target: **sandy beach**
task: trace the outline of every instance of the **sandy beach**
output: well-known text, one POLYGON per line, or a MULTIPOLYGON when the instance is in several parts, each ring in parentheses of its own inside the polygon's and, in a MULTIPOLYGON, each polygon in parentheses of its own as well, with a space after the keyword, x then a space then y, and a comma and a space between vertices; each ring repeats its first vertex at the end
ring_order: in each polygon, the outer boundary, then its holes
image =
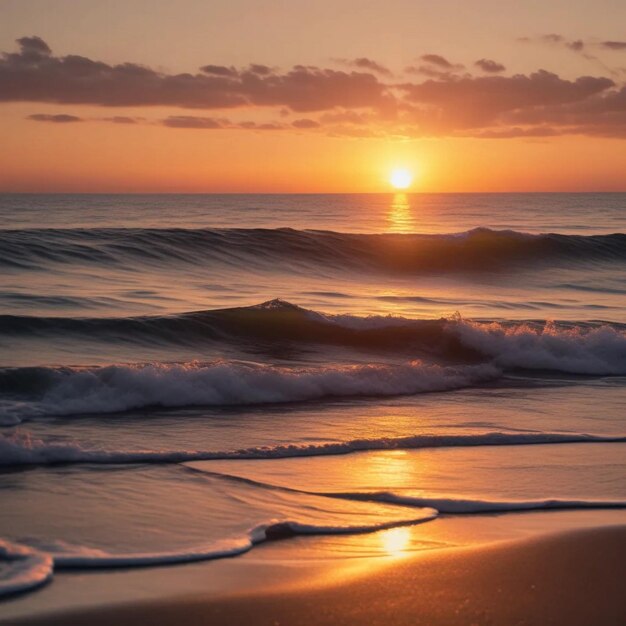
MULTIPOLYGON (((436 547, 383 558, 368 558, 347 560, 306 562, 305 542, 316 544, 314 538, 268 544, 262 564, 240 560, 215 563, 221 583, 200 592, 198 572, 188 568, 162 568, 133 572, 133 577, 144 576, 148 581, 155 571, 173 580, 187 576, 188 592, 180 582, 171 585, 171 593, 153 599, 110 601, 75 610, 47 609, 27 617, 14 616, 0 621, 3 625, 121 625, 142 623, 159 625, 308 624, 478 624, 568 624, 577 625, 620 624, 626 614, 626 525, 620 512, 605 515, 607 526, 591 528, 571 528, 577 524, 589 523, 575 513, 557 514, 567 531, 537 532, 536 526, 541 523, 541 514, 518 515, 517 538, 492 541, 504 524, 497 515, 468 523, 470 534, 482 526, 487 543, 463 545, 463 534, 456 519, 448 527, 443 519, 438 531, 434 523, 422 539, 436 547), (304 554, 300 569, 281 565, 281 558, 304 554), (443 537, 461 542, 455 546, 437 547, 443 537), (274 551, 276 559, 267 558, 274 551)), ((57 593, 63 592, 62 581, 58 583, 57 593)))

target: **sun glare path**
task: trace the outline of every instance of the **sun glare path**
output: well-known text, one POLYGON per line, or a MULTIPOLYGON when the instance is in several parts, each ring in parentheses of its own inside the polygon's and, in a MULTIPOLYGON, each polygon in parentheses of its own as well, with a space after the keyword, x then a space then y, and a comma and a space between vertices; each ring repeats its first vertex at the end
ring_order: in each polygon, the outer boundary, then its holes
POLYGON ((394 193, 388 214, 388 232, 405 233, 415 232, 417 226, 415 218, 411 208, 407 194, 399 191, 394 193))
POLYGON ((407 169, 395 169, 391 172, 389 181, 395 189, 407 189, 411 184, 413 180, 413 176, 411 172, 407 169))

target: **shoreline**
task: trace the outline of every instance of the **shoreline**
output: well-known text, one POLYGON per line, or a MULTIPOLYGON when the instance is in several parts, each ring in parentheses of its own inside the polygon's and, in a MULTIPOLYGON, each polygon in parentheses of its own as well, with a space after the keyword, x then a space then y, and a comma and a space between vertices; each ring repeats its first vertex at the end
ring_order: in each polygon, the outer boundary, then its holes
POLYGON ((529 513, 445 518, 413 527, 399 538, 388 531, 348 537, 304 537, 267 543, 255 555, 191 565, 113 572, 58 574, 58 579, 43 589, 0 604, 0 624, 20 626, 66 625, 70 626, 149 623, 158 626, 208 624, 315 624, 494 624, 566 624, 619 623, 626 615, 626 519, 622 511, 610 512, 529 513), (377 542, 387 542, 388 556, 347 558, 351 551, 377 542), (91 603, 81 604, 71 597, 72 588, 76 594, 92 594, 91 603), (135 593, 120 593, 127 586, 134 585, 135 593), (56 603, 48 602, 56 594, 56 603))

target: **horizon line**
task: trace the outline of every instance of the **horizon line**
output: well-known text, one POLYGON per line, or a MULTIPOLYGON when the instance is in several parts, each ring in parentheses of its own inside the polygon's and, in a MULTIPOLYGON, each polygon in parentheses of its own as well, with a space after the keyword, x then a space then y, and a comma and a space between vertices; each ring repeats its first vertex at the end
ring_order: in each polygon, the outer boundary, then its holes
POLYGON ((267 191, 180 191, 20 191, 0 190, 0 195, 82 195, 86 196, 109 195, 182 195, 194 196, 211 195, 265 195, 270 196, 285 195, 395 195, 474 195, 533 194, 537 195, 558 194, 626 194, 626 188, 622 190, 544 190, 474 191, 396 191, 365 192, 347 191, 343 192, 333 191, 310 192, 282 191, 271 192, 267 191))

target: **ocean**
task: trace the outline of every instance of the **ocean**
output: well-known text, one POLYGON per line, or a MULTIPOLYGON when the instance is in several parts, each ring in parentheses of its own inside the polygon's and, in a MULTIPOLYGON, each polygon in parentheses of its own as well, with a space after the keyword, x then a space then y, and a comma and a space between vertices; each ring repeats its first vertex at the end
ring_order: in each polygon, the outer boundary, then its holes
MULTIPOLYGON (((344 534, 430 523, 438 517, 540 510, 626 507, 626 193, 508 194, 224 195, 0 195, 0 594, 30 591, 66 568, 132 567, 215 559, 242 554, 265 540, 301 534, 344 534)), ((369 543, 363 553, 384 553, 388 546, 369 543)))

